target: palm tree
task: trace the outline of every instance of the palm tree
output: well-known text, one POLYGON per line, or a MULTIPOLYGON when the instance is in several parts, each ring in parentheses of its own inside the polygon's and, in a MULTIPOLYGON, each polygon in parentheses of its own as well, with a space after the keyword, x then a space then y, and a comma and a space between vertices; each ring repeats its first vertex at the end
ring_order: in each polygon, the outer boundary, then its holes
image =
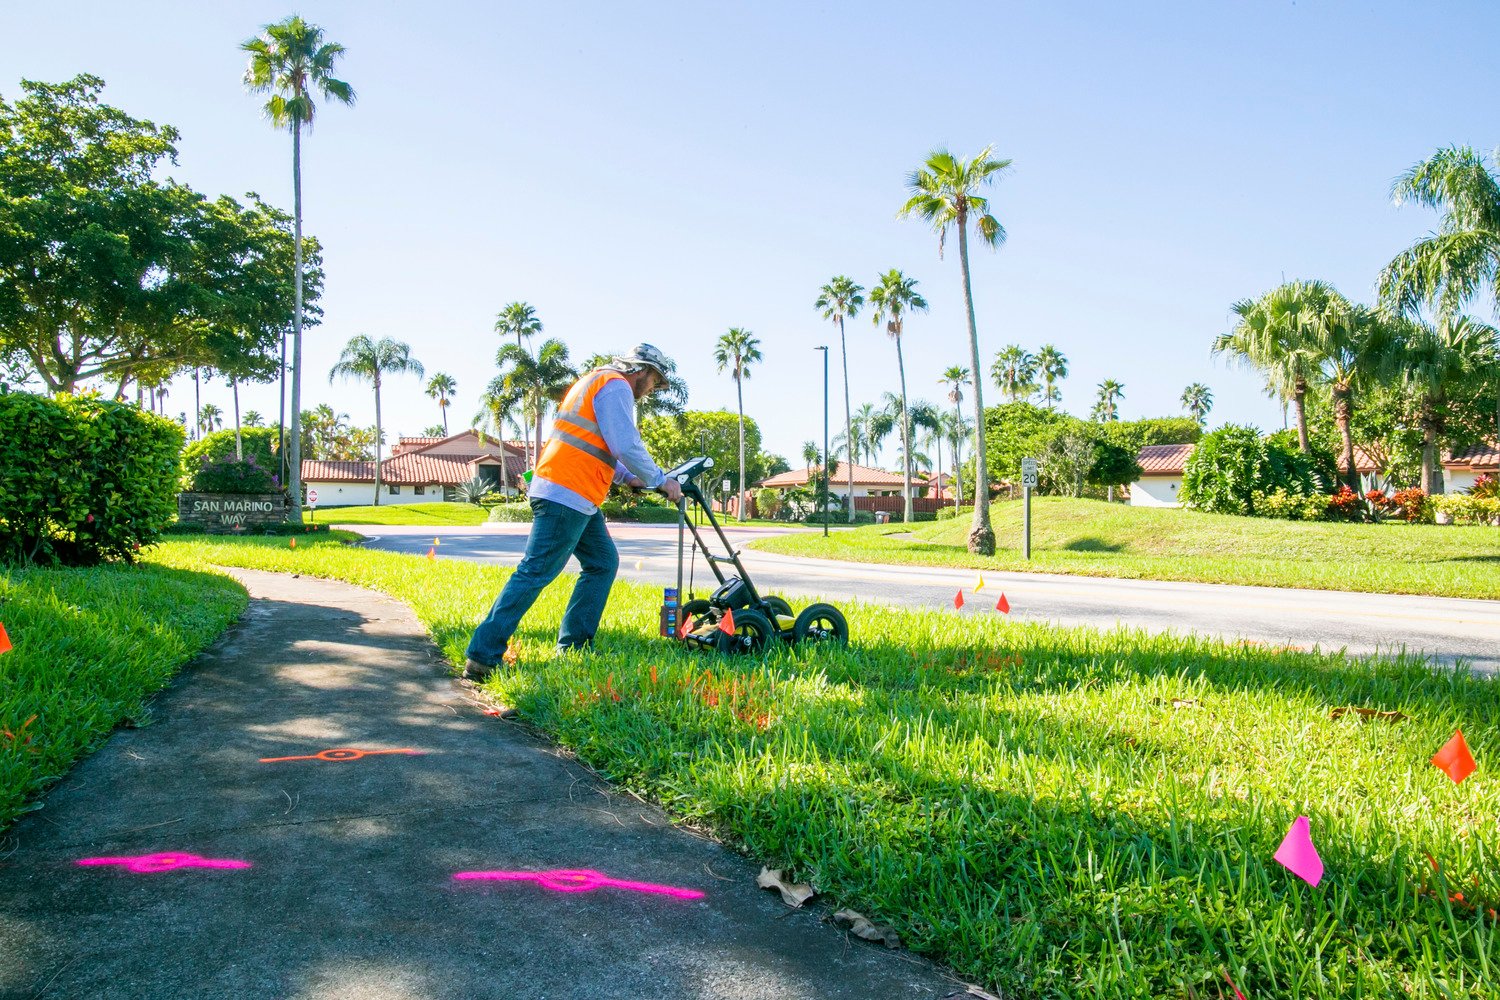
POLYGON ((1292 281, 1276 287, 1256 300, 1241 300, 1231 307, 1240 320, 1233 329, 1215 339, 1213 353, 1232 353, 1241 364, 1260 370, 1267 378, 1268 385, 1281 399, 1291 401, 1296 418, 1300 450, 1310 451, 1305 406, 1306 390, 1318 375, 1320 359, 1318 346, 1323 330, 1348 304, 1329 284, 1319 281, 1292 281))
POLYGON ((456 392, 457 384, 455 379, 450 375, 440 372, 434 374, 428 382, 425 389, 426 394, 430 397, 438 400, 442 421, 442 435, 447 438, 448 432, 447 410, 450 404, 451 396, 456 392))
POLYGON ((1213 401, 1211 390, 1204 384, 1195 382, 1185 388, 1180 398, 1181 404, 1195 420, 1200 425, 1204 424, 1207 414, 1211 410, 1213 401))
POLYGON ((350 339, 329 374, 330 385, 337 377, 352 378, 373 383, 375 403, 374 452, 375 505, 380 505, 381 467, 381 445, 383 441, 381 400, 380 392, 385 374, 413 374, 420 378, 425 375, 424 366, 410 355, 410 346, 387 337, 374 342, 363 333, 350 339))
MULTIPOLYGON (((911 451, 911 430, 907 402, 907 394, 901 338, 906 314, 912 312, 925 312, 928 307, 926 300, 914 290, 918 281, 906 277, 900 270, 893 269, 879 277, 877 284, 870 291, 870 302, 874 310, 872 320, 877 327, 883 325, 896 345, 900 383, 900 412, 891 414, 899 417, 902 436, 902 450, 905 455, 911 451)), ((908 469, 903 486, 905 523, 913 523, 911 482, 908 469)))
MULTIPOLYGON (((970 383, 970 370, 961 366, 950 366, 938 381, 949 387, 947 398, 953 404, 955 421, 961 424, 962 420, 960 408, 963 398, 962 388, 970 383)), ((958 473, 959 468, 958 443, 955 439, 954 444, 954 464, 955 498, 957 506, 962 506, 962 489, 958 473)))
MULTIPOLYGON (((1411 317, 1423 303, 1437 315, 1455 315, 1488 284, 1492 310, 1500 316, 1500 179, 1470 147, 1449 147, 1413 167, 1394 182, 1392 194, 1396 204, 1412 201, 1440 212, 1438 232, 1416 242, 1384 268, 1379 281, 1380 297, 1392 311, 1411 317)), ((1500 439, 1500 392, 1496 392, 1496 436, 1500 439)))
POLYGON ((243 426, 250 428, 261 428, 264 424, 264 418, 257 410, 251 410, 244 413, 243 426))
POLYGON ((1042 346, 1035 356, 1036 368, 1044 382, 1043 397, 1050 410, 1060 399, 1060 392, 1056 387, 1056 382, 1068 376, 1068 359, 1058 348, 1050 343, 1042 346))
POLYGON ((471 422, 471 427, 480 432, 481 436, 489 436, 503 442, 506 437, 506 425, 516 428, 519 434, 519 425, 514 416, 521 403, 521 392, 507 387, 504 378, 497 376, 485 388, 478 399, 479 409, 471 422))
POLYGON ((808 475, 809 481, 811 480, 811 469, 813 465, 818 463, 821 455, 820 449, 817 443, 813 441, 805 441, 802 450, 802 455, 808 475))
POLYGON ((714 351, 714 357, 719 373, 729 369, 736 383, 739 420, 739 499, 736 504, 737 520, 744 521, 745 469, 745 446, 742 380, 749 377, 750 366, 761 361, 760 343, 750 331, 739 328, 732 328, 718 338, 714 351))
MULTIPOLYGON (((845 440, 853 440, 845 329, 845 318, 855 318, 864 301, 862 294, 863 288, 847 276, 839 275, 823 286, 815 303, 825 319, 836 322, 839 329, 843 375, 846 424, 845 429, 845 440)), ((851 460, 847 469, 847 484, 850 501, 848 508, 848 521, 852 524, 855 519, 855 509, 852 502, 854 473, 851 460)))
POLYGON ((578 377, 578 371, 570 365, 568 348, 558 339, 548 339, 541 344, 536 355, 532 356, 520 345, 504 344, 497 352, 496 361, 501 370, 499 381, 505 389, 513 393, 529 433, 534 433, 535 454, 539 462, 542 445, 542 424, 549 406, 561 400, 578 377))
POLYGON ((301 522, 301 464, 300 431, 303 310, 303 255, 300 141, 303 128, 311 129, 316 115, 313 92, 351 107, 357 98, 351 85, 332 76, 336 63, 346 50, 341 45, 324 41, 324 31, 294 14, 279 23, 264 25, 261 36, 245 41, 240 48, 251 56, 243 79, 250 92, 271 94, 263 110, 275 128, 288 128, 293 135, 295 296, 293 343, 288 492, 291 503, 291 520, 301 522))
POLYGON ((976 192, 1010 167, 1010 159, 994 160, 992 147, 987 147, 971 160, 963 161, 942 147, 931 152, 923 166, 909 175, 907 185, 912 194, 900 211, 900 216, 915 216, 928 222, 938 234, 941 259, 949 225, 958 230, 961 272, 971 355, 971 369, 976 375, 973 385, 976 443, 976 498, 974 519, 968 541, 968 551, 992 556, 995 546, 990 520, 988 479, 981 381, 977 374, 982 371, 973 302, 968 251, 968 228, 971 221, 979 238, 993 248, 1004 242, 1005 229, 988 211, 988 201, 976 192))
POLYGON ((955 506, 962 506, 962 485, 961 480, 962 444, 973 429, 972 422, 966 419, 956 407, 954 412, 943 416, 943 433, 953 453, 953 475, 955 487, 955 506))
POLYGON ((1107 379, 1098 386, 1096 402, 1092 412, 1091 418, 1100 422, 1105 422, 1118 420, 1118 400, 1124 398, 1124 385, 1112 379, 1107 379))
POLYGON ((205 435, 222 427, 222 411, 214 404, 210 402, 201 405, 198 412, 198 427, 201 433, 205 435))
POLYGON ((1396 374, 1415 402, 1416 420, 1423 433, 1421 487, 1429 495, 1443 491, 1442 470, 1437 460, 1439 440, 1444 433, 1450 401, 1460 389, 1500 363, 1496 348, 1497 332, 1495 328, 1466 316, 1443 315, 1434 324, 1418 319, 1394 319, 1397 329, 1387 356, 1386 369, 1396 374))
POLYGON ((879 412, 874 404, 867 403, 862 405, 853 417, 851 428, 853 447, 846 447, 850 461, 874 466, 881 444, 892 428, 890 421, 879 412))
MULTIPOLYGON (((503 337, 515 336, 517 350, 524 354, 527 353, 522 342, 524 338, 529 338, 543 331, 543 325, 536 315, 534 308, 526 303, 517 301, 507 304, 497 315, 493 330, 503 337)), ((522 415, 523 431, 522 436, 526 465, 531 468, 532 462, 530 448, 531 435, 527 411, 523 408, 522 415)))
MULTIPOLYGON (((1397 328, 1384 314, 1350 303, 1340 297, 1339 307, 1328 310, 1325 321, 1314 328, 1314 340, 1310 346, 1319 366, 1320 381, 1329 387, 1335 420, 1341 439, 1341 458, 1346 483, 1353 492, 1359 493, 1360 481, 1355 462, 1352 431, 1355 395, 1390 372, 1397 328)), ((1400 373, 1393 373, 1397 382, 1402 377, 1400 373)))
POLYGON ((1012 344, 997 353, 991 369, 992 378, 996 386, 1009 396, 1012 403, 1028 397, 1035 391, 1035 380, 1038 370, 1037 358, 1019 345, 1012 344))

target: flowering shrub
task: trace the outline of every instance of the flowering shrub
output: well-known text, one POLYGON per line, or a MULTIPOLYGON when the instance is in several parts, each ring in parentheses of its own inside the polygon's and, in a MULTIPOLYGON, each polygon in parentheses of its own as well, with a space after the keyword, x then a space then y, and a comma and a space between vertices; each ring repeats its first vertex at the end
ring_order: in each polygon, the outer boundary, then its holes
POLYGON ((1327 499, 1326 508, 1326 515, 1330 520, 1353 521, 1361 521, 1365 519, 1366 507, 1361 497, 1347 486, 1341 486, 1339 490, 1327 499))
POLYGON ((1391 503, 1396 509, 1399 516, 1412 523, 1430 523, 1433 519, 1433 507, 1432 500, 1421 487, 1397 491, 1391 498, 1391 503))
POLYGON ((1482 473, 1467 492, 1469 496, 1484 499, 1500 499, 1500 481, 1497 477, 1482 473))
POLYGON ((1476 497, 1470 494, 1447 494, 1431 498, 1431 506, 1440 512, 1449 515, 1455 524, 1493 524, 1500 523, 1500 498, 1476 497))
POLYGON ((247 461, 225 460, 217 462, 207 461, 207 455, 193 475, 191 487, 192 492, 227 494, 261 494, 275 492, 278 488, 275 475, 258 465, 252 454, 247 461))
POLYGON ((1292 494, 1282 488, 1278 488, 1269 493, 1255 491, 1253 495, 1253 508, 1256 515, 1291 520, 1314 521, 1324 519, 1328 513, 1328 497, 1320 495, 1303 496, 1292 494))

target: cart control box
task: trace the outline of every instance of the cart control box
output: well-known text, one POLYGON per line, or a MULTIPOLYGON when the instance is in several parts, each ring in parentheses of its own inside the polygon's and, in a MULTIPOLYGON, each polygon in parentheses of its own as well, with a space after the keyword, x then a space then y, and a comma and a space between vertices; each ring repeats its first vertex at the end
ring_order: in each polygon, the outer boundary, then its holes
POLYGON ((663 637, 676 638, 680 614, 679 593, 676 588, 664 588, 664 599, 660 609, 660 635, 663 637))

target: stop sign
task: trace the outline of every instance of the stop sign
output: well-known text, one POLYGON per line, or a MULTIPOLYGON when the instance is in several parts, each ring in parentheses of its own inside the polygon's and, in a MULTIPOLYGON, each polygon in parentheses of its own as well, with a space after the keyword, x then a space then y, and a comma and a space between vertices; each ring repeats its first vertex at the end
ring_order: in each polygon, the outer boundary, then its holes
POLYGON ((307 501, 309 505, 316 506, 318 499, 318 494, 316 489, 307 489, 307 501))

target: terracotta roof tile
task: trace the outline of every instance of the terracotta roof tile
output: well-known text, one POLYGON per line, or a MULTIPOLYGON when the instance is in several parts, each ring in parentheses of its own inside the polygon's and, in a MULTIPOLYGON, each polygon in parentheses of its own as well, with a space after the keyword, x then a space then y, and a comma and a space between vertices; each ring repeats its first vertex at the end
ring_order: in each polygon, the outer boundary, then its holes
POLYGON ((1142 474, 1159 476, 1172 475, 1179 475, 1183 472, 1186 460, 1196 446, 1192 444, 1145 445, 1140 451, 1137 459, 1142 468, 1142 474))
POLYGON ((369 461, 310 460, 303 460, 302 465, 302 478, 304 482, 373 482, 374 474, 374 463, 369 461))
POLYGON ((1457 468, 1479 470, 1500 468, 1500 442, 1492 441, 1452 455, 1442 463, 1445 468, 1457 468))
MULTIPOLYGON (((855 485, 902 486, 904 481, 901 475, 863 466, 856 463, 853 466, 855 485)), ((758 485, 763 487, 782 488, 807 485, 809 481, 808 471, 805 467, 780 474, 761 481, 758 485)), ((848 483, 848 474, 845 464, 839 461, 829 473, 830 484, 848 483)), ((923 483, 923 478, 919 475, 913 475, 913 484, 923 483)))

